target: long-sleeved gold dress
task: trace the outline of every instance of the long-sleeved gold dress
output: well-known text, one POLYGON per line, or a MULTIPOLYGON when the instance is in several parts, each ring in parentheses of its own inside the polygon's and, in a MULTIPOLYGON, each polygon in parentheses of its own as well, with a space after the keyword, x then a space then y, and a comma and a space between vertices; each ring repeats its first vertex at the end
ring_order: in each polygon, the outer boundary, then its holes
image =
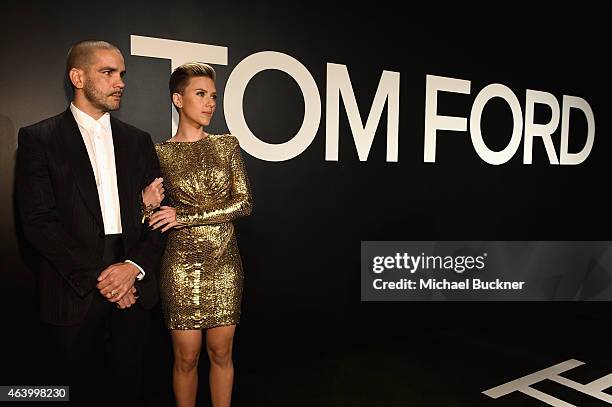
POLYGON ((239 323, 243 282, 242 264, 238 249, 232 220, 251 214, 251 195, 248 180, 237 139, 230 135, 208 135, 197 142, 162 142, 155 146, 159 159, 164 188, 171 206, 176 207, 177 221, 186 227, 170 230, 160 269, 160 291, 164 318, 169 329, 202 329, 239 323))

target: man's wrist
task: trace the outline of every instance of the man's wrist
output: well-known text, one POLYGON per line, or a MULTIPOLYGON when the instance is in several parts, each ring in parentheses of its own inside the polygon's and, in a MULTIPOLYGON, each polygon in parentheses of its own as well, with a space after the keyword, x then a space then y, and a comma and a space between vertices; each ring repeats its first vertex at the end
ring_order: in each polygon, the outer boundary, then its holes
POLYGON ((132 265, 134 270, 135 270, 134 278, 140 281, 144 278, 145 274, 144 270, 136 263, 128 259, 129 260, 125 260, 125 263, 128 263, 132 265))

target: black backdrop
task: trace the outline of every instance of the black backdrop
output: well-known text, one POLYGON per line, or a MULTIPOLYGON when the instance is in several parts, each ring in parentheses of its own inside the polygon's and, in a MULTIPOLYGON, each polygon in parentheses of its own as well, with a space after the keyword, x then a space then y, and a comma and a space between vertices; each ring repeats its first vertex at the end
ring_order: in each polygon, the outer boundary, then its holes
MULTIPOLYGON (((271 4, 187 1, 174 3, 134 2, 83 5, 57 2, 38 5, 16 3, 3 6, 0 28, 0 73, 1 199, 2 317, 6 323, 1 384, 32 384, 37 355, 33 282, 15 224, 12 191, 17 129, 65 110, 70 96, 64 75, 65 55, 72 42, 87 38, 103 38, 123 50, 128 72, 124 104, 116 116, 149 132, 156 142, 171 137, 170 108, 167 86, 170 61, 130 55, 130 34, 228 47, 228 66, 216 66, 221 96, 230 70, 244 58, 256 52, 271 50, 291 55, 307 67, 318 85, 323 108, 318 135, 302 154, 288 161, 269 162, 245 155, 255 200, 253 216, 236 223, 246 278, 243 315, 236 339, 237 389, 246 405, 350 405, 344 397, 376 395, 383 405, 518 405, 485 399, 479 392, 523 374, 578 355, 605 371, 606 339, 602 326, 610 323, 609 303, 360 303, 359 274, 360 240, 610 240, 607 191, 610 147, 609 80, 609 6, 581 3, 570 6, 521 4, 407 6, 400 11, 394 4, 271 4), (524 111, 525 89, 551 92, 561 104, 562 94, 585 98, 593 109, 596 126, 594 148, 586 161, 576 166, 550 165, 541 141, 534 141, 533 165, 522 164, 522 146, 510 161, 497 167, 484 163, 473 149, 468 132, 439 132, 436 163, 423 163, 425 87, 427 74, 471 80, 471 95, 440 94, 438 113, 468 118, 475 95, 490 83, 501 83, 513 89, 524 111), (367 161, 359 161, 344 108, 341 102, 339 161, 325 161, 325 103, 326 63, 347 64, 361 116, 366 119, 383 69, 400 73, 399 162, 386 162, 386 108, 367 161), (427 380, 440 376, 441 383, 457 374, 447 363, 472 367, 469 387, 428 387, 427 380), (514 364, 519 347, 520 367, 503 369, 504 363, 514 364), (268 381, 270 388, 258 387, 257 378, 268 381), (405 373, 418 367, 414 377, 405 373)), ((272 144, 287 141, 301 125, 305 105, 296 82, 280 71, 264 71, 251 80, 244 97, 244 113, 250 128, 261 139, 272 144)), ((482 127, 488 147, 499 150, 507 144, 513 121, 506 104, 497 99, 486 105, 482 127)), ((586 138, 586 121, 580 112, 572 112, 570 152, 581 148, 586 138)), ((167 339, 162 328, 158 331, 159 384, 166 387, 167 339)), ((221 101, 208 132, 227 132, 221 101)), ((549 121, 550 111, 537 108, 536 123, 549 121)), ((560 129, 552 137, 559 152, 560 129)))

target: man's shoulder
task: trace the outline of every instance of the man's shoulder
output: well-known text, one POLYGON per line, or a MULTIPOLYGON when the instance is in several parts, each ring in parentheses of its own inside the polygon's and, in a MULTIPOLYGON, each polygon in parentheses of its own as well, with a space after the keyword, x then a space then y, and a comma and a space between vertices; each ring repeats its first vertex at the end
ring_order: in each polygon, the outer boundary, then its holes
POLYGON ((38 122, 21 128, 21 132, 22 131, 29 134, 49 134, 54 132, 57 128, 62 120, 66 112, 63 112, 52 117, 44 119, 38 122))
POLYGON ((124 132, 131 134, 137 134, 141 136, 145 136, 149 137, 148 133, 145 131, 137 127, 123 121, 115 117, 111 116, 111 125, 121 127, 124 132))

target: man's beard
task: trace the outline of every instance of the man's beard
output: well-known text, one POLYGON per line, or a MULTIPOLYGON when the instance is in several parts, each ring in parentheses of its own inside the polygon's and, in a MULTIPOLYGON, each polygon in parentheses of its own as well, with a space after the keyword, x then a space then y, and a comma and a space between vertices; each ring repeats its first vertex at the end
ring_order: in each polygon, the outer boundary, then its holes
MULTIPOLYGON (((86 80, 84 83, 84 87, 83 89, 85 97, 89 100, 92 105, 99 109, 105 112, 118 110, 120 106, 120 99, 111 101, 108 98, 109 95, 104 94, 94 87, 92 81, 86 80)), ((119 92, 112 92, 115 93, 121 93, 119 92)))

